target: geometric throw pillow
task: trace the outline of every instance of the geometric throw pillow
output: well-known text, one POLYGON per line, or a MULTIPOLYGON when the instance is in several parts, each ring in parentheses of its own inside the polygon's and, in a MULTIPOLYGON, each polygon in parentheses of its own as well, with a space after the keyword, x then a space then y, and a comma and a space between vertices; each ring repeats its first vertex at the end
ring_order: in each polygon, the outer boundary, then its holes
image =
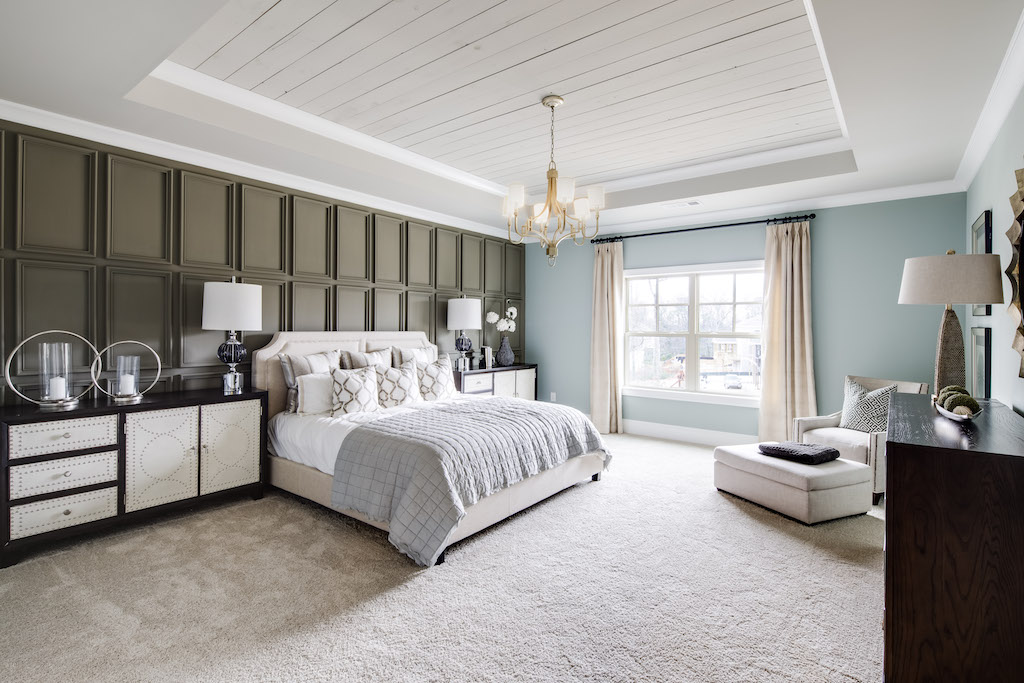
POLYGON ((447 355, 441 355, 437 360, 431 363, 416 363, 420 393, 424 401, 434 401, 452 398, 457 395, 450 359, 447 355))
POLYGON ((401 368, 386 368, 375 366, 377 377, 379 402, 382 408, 388 408, 421 401, 415 361, 402 364, 401 368))
POLYGON ((847 378, 845 388, 845 394, 840 423, 840 427, 865 432, 883 432, 887 430, 887 418, 891 395, 895 393, 897 388, 895 384, 870 391, 852 379, 847 378))
POLYGON ((373 367, 368 367, 350 370, 335 369, 331 371, 333 382, 331 415, 336 416, 340 414, 364 412, 373 412, 379 410, 377 377, 377 373, 373 367))

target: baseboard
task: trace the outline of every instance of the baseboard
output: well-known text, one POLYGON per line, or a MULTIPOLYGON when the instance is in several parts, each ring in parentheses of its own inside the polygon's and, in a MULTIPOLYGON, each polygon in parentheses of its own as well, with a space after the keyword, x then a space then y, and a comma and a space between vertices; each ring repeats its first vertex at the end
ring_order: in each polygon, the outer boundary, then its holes
POLYGON ((625 433, 696 444, 715 446, 728 445, 734 445, 757 442, 757 435, 726 432, 637 420, 625 419, 623 425, 625 433))

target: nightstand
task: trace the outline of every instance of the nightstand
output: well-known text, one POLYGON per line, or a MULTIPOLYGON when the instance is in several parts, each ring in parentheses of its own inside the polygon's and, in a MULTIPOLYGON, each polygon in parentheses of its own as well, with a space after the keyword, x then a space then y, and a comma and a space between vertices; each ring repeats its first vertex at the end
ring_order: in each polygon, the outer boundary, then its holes
POLYGON ((537 390, 537 364, 519 364, 505 367, 495 367, 488 369, 478 369, 460 372, 454 371, 456 387, 461 393, 470 394, 516 397, 535 401, 537 390))

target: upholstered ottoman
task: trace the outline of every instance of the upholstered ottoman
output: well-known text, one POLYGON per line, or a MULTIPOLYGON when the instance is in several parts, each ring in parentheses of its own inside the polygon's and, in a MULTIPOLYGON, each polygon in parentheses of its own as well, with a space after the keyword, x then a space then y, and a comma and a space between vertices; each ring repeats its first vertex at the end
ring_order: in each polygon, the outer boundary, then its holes
POLYGON ((872 470, 868 465, 842 459, 838 459, 818 465, 806 465, 761 454, 757 444, 717 447, 714 452, 714 483, 717 488, 776 511, 784 515, 809 524, 865 513, 872 507, 872 470))

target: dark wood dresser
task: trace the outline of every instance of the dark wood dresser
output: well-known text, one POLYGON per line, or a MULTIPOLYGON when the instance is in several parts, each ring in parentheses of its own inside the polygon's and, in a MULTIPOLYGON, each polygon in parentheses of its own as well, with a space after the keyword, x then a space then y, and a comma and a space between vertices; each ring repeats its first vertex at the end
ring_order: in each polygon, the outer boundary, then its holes
POLYGON ((932 407, 929 396, 896 393, 890 406, 886 451, 887 465, 885 575, 885 680, 891 682, 936 681, 995 682, 1024 680, 1024 418, 997 401, 981 401, 984 410, 973 422, 959 423, 940 416, 932 407))

